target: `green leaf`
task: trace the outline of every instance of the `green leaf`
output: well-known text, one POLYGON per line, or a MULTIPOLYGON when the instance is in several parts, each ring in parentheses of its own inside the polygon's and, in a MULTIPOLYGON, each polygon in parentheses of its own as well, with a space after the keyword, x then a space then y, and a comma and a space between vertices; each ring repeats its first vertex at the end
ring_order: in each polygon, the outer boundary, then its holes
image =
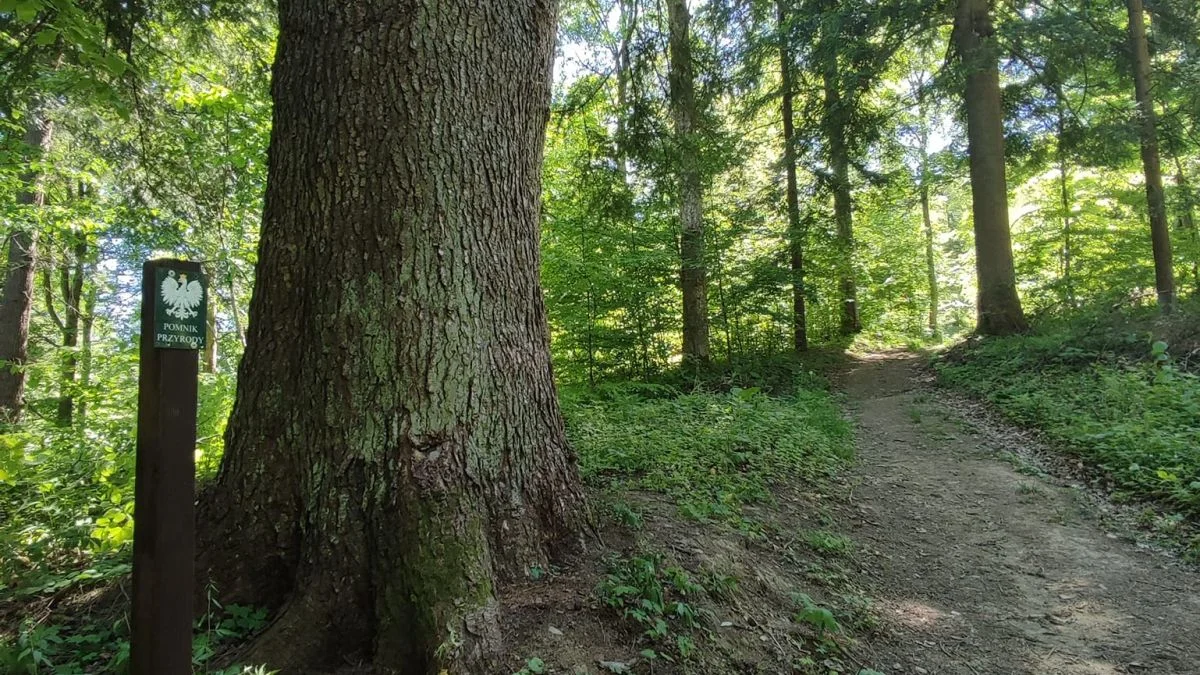
POLYGON ((39 46, 46 46, 55 42, 59 36, 59 32, 53 28, 47 27, 38 32, 34 39, 34 43, 39 46))
POLYGON ((36 20, 43 7, 41 0, 16 0, 11 10, 15 13, 17 20, 24 23, 31 23, 36 20))
POLYGON ((128 69, 128 64, 122 57, 117 54, 111 52, 104 55, 103 59, 106 69, 114 76, 118 77, 124 74, 128 69))

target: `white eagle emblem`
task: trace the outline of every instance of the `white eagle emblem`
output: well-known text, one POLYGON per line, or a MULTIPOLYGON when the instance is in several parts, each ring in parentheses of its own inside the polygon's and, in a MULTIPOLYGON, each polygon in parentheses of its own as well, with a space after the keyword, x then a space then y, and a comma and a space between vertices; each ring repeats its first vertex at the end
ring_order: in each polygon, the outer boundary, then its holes
POLYGON ((198 280, 188 281, 186 273, 180 273, 177 281, 174 270, 170 270, 167 277, 163 280, 161 288, 162 299, 167 304, 166 314, 180 319, 186 319, 198 316, 196 309, 200 304, 204 296, 203 288, 198 280))

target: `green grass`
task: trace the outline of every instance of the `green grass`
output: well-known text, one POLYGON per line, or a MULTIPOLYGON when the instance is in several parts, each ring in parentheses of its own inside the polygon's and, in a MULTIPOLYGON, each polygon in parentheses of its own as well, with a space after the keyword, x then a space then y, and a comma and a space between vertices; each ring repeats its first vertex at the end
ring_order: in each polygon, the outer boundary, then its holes
POLYGON ((743 525, 743 505, 772 502, 771 486, 784 481, 813 481, 830 475, 853 455, 850 428, 828 392, 814 387, 812 378, 806 377, 786 395, 770 396, 756 388, 685 392, 668 385, 626 384, 566 392, 563 399, 569 437, 579 454, 584 479, 590 484, 617 492, 630 488, 659 492, 674 498, 682 514, 701 520, 720 520, 743 525))
POLYGON ((980 341, 953 351, 935 364, 943 381, 991 401, 1015 422, 1040 429, 1054 444, 1078 456, 1110 480, 1116 496, 1155 501, 1193 521, 1200 519, 1200 378, 1187 370, 1188 362, 1178 357, 1192 353, 1196 336, 1197 315, 1186 315, 1164 322, 1150 316, 1104 315, 1042 326, 1031 335, 980 341))

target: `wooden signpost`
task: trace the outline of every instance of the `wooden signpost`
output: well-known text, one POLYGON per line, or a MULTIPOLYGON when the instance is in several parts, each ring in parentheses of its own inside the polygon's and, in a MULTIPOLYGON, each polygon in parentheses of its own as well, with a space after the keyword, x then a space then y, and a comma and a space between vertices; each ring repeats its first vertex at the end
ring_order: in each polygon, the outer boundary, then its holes
POLYGON ((198 351, 205 346, 208 288, 198 263, 176 260, 155 260, 144 263, 143 276, 136 458, 132 608, 130 662, 132 675, 190 675, 191 669, 194 569, 194 508, 198 351))

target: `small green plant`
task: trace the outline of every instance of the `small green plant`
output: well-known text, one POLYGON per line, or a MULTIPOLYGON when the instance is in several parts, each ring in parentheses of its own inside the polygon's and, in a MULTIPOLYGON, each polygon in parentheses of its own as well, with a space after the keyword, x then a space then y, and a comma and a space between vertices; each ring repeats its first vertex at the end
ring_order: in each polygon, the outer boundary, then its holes
POLYGON ((203 669, 223 645, 243 641, 259 631, 266 625, 267 613, 265 609, 233 604, 222 606, 217 599, 217 589, 210 584, 206 589, 208 612, 198 620, 193 638, 192 660, 194 665, 203 669))
POLYGON ((834 555, 848 555, 853 549, 853 542, 844 535, 823 530, 811 530, 803 533, 802 538, 807 545, 814 550, 822 553, 834 555))
POLYGON ((675 656, 686 658, 694 651, 694 642, 689 639, 681 640, 686 635, 671 631, 688 630, 700 626, 702 612, 694 605, 695 599, 705 592, 705 588, 693 580, 685 570, 676 565, 667 564, 660 554, 648 554, 610 560, 608 573, 598 589, 598 594, 607 605, 620 611, 623 617, 632 621, 642 629, 644 637, 652 643, 656 658, 671 660, 675 658, 665 649, 673 647, 675 656))
POLYGON ((861 632, 875 628, 878 624, 878 619, 873 609, 873 603, 869 597, 856 593, 845 593, 840 596, 835 615, 840 623, 848 628, 853 632, 861 632))
POLYGON ((701 585, 712 598, 724 601, 731 600, 738 587, 738 580, 735 574, 709 569, 703 572, 701 585))
POLYGON ((838 588, 847 585, 850 579, 848 569, 838 564, 827 564, 809 563, 805 570, 805 578, 809 580, 831 588, 838 588))
POLYGON ((621 524, 633 531, 640 531, 644 525, 644 519, 641 513, 634 509, 626 503, 622 501, 617 501, 612 504, 611 510, 614 517, 621 524))
POLYGON ((25 673, 32 675, 55 672, 55 665, 59 655, 64 649, 64 641, 60 634, 62 627, 55 625, 44 625, 28 622, 23 624, 14 644, 0 644, 0 664, 4 672, 16 674, 25 673))
POLYGON ((0 641, 0 673, 10 673, 14 675, 38 675, 45 673, 121 672, 127 667, 129 655, 128 627, 123 618, 110 626, 92 623, 76 627, 28 622, 22 624, 12 642, 0 641))
POLYGON ((823 639, 830 635, 840 633, 842 628, 831 610, 818 604, 809 596, 803 593, 794 593, 793 602, 800 606, 793 619, 798 623, 809 625, 816 630, 819 638, 823 639))
POLYGON ((1157 341, 1153 343, 1151 350, 1151 361, 1155 370, 1155 382, 1159 384, 1169 382, 1173 380, 1176 372, 1172 364, 1172 359, 1168 351, 1169 347, 1167 343, 1162 341, 1157 341))
POLYGON ((541 675, 548 672, 546 664, 541 658, 535 657, 530 657, 526 662, 523 668, 512 675, 541 675))
POLYGON ((1019 495, 1024 495, 1028 496, 1039 495, 1043 493, 1043 490, 1035 484, 1022 482, 1018 486, 1016 490, 1019 495))

